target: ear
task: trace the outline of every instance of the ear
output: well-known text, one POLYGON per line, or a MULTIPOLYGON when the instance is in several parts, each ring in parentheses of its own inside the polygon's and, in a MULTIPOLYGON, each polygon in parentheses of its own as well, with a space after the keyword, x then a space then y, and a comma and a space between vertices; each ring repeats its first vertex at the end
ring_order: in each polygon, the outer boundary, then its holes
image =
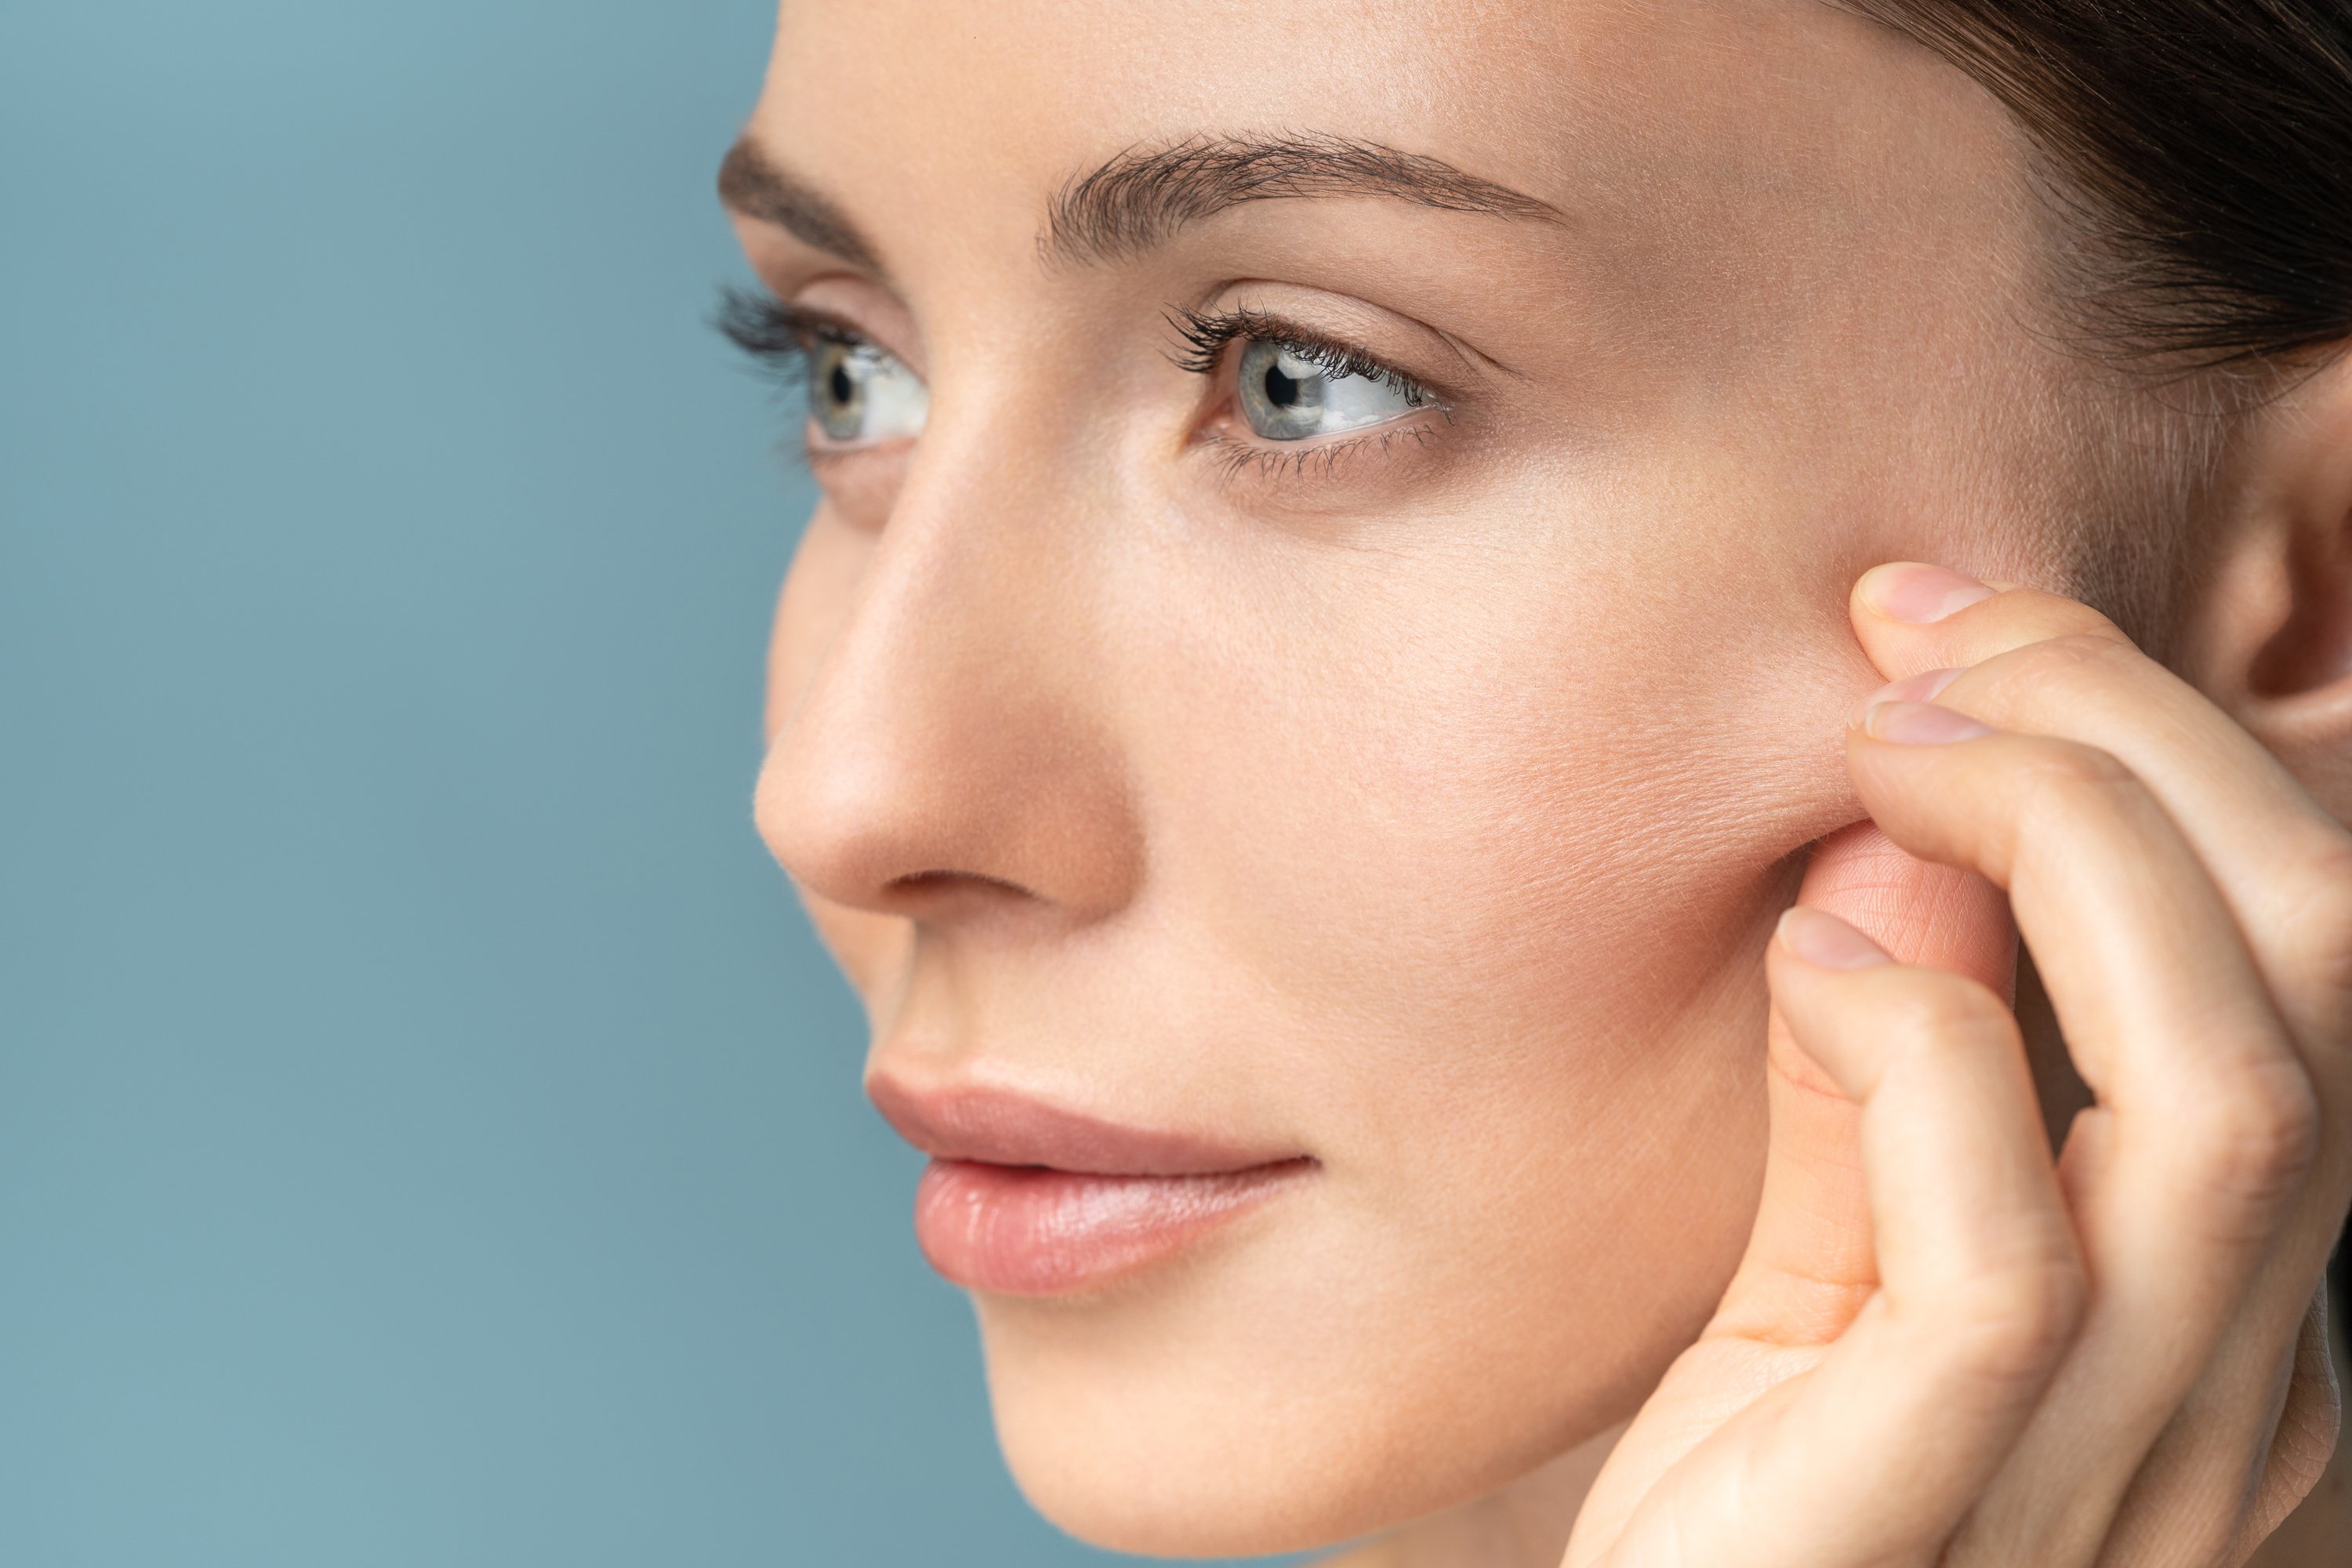
POLYGON ((2352 352, 2347 352, 2247 416, 2231 466, 2234 502, 2217 521, 2184 649, 2184 673, 2274 752, 2334 816, 2352 823, 2352 352))

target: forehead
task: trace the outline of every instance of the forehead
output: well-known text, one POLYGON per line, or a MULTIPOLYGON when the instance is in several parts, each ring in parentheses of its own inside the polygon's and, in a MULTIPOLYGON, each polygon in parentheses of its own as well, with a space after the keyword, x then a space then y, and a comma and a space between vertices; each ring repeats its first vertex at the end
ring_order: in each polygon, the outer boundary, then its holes
POLYGON ((1247 0, 787 0, 752 135, 861 207, 908 199, 967 237, 994 226, 1031 232, 1051 191, 1120 151, 1210 134, 1319 133, 1361 139, 1437 158, 1561 207, 1595 213, 1746 196, 1773 204, 1775 216, 1884 205, 1888 191, 1917 189, 1918 165, 1965 169, 1970 158, 2007 155, 1980 92, 1925 52, 1822 0, 1347 0, 1307 5, 1247 0))

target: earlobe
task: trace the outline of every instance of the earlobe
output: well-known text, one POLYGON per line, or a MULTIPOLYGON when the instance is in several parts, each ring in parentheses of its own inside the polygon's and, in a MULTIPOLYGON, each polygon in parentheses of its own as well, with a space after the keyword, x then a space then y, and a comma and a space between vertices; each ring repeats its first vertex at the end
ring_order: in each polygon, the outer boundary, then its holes
POLYGON ((2246 418, 2236 462, 2235 505, 2216 522, 2224 531, 2206 566, 2189 675, 2263 742, 2341 820, 2352 820, 2352 351, 2303 378, 2246 418))

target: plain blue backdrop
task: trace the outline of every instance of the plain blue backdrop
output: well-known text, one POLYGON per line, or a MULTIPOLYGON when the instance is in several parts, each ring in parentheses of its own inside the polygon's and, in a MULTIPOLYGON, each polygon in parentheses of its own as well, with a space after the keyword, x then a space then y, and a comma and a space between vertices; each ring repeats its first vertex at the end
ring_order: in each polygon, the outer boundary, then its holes
POLYGON ((862 1026, 750 827, 759 671, 768 607, 810 497, 778 449, 782 413, 705 327, 717 284, 741 273, 710 191, 715 164, 757 92, 771 17, 764 0, 273 0, 92 5, 0 3, 0 1564, 46 1568, 870 1563, 1045 1568, 1104 1561, 1029 1515, 995 1456, 967 1308, 920 1265, 906 1218, 916 1168, 856 1094, 862 1026))

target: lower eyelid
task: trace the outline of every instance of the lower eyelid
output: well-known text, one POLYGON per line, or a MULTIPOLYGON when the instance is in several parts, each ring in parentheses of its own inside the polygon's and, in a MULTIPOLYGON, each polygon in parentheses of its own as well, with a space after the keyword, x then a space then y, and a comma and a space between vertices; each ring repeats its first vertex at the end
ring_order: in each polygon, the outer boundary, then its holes
POLYGON ((1330 479, 1333 470, 1355 458, 1371 456, 1410 456, 1426 451, 1442 437, 1442 430, 1427 417, 1433 411, 1444 416, 1444 423, 1451 425, 1451 412, 1437 404, 1433 408, 1320 443, 1279 444, 1213 435, 1203 442, 1230 479, 1253 468, 1271 479, 1330 479))

